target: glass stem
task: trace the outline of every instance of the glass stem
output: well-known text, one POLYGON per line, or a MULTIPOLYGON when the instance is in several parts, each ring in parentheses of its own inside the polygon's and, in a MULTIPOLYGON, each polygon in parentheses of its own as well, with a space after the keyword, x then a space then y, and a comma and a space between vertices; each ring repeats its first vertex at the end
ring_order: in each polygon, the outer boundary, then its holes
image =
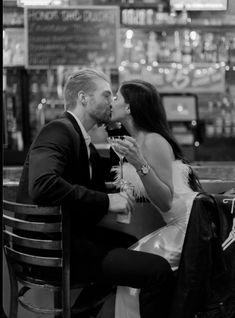
POLYGON ((119 162, 120 166, 120 170, 121 180, 123 180, 123 158, 121 157, 119 162))

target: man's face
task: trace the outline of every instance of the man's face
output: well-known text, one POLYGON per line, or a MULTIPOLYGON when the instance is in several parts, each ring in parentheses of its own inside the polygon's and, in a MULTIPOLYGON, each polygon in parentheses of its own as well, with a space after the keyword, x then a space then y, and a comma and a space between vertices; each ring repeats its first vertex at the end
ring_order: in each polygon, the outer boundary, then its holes
POLYGON ((113 99, 111 88, 109 83, 102 79, 98 79, 95 81, 96 87, 96 89, 90 94, 88 96, 87 111, 90 117, 94 119, 97 124, 107 123, 110 122, 111 112, 111 103, 113 99))

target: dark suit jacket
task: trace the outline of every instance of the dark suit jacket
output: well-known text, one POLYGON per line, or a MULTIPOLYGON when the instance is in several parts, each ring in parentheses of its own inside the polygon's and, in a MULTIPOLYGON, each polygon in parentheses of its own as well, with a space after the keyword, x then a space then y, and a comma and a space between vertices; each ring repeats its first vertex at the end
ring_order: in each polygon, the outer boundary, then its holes
POLYGON ((18 202, 34 203, 40 205, 65 205, 71 216, 72 231, 74 235, 78 236, 89 229, 99 221, 107 211, 109 203, 107 194, 103 192, 105 189, 105 184, 102 175, 101 160, 94 146, 91 144, 92 181, 90 180, 88 155, 86 145, 79 126, 73 116, 66 111, 60 118, 52 121, 43 127, 35 139, 31 146, 25 162, 20 182, 17 198, 18 202))

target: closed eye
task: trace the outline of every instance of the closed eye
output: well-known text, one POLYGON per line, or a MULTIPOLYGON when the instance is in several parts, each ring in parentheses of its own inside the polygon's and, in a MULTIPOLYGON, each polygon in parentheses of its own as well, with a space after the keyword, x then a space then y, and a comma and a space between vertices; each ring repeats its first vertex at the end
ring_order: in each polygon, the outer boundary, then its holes
POLYGON ((112 93, 108 91, 104 92, 103 96, 107 99, 110 99, 112 95, 112 93))

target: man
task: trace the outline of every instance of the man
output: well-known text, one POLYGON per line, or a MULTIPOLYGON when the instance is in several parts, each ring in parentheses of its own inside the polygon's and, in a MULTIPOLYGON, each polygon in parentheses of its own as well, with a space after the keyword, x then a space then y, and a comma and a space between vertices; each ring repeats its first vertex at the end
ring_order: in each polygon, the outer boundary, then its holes
POLYGON ((108 239, 104 240, 104 235, 96 225, 106 213, 126 213, 132 210, 133 200, 127 193, 118 193, 106 194, 105 185, 100 167, 100 158, 87 133, 95 125, 110 122, 112 94, 108 78, 103 73, 89 69, 83 69, 70 76, 64 88, 65 112, 61 117, 44 126, 32 144, 25 162, 19 186, 18 201, 31 202, 42 205, 65 205, 71 216, 71 271, 72 279, 85 279, 89 281, 99 281, 119 285, 125 285, 141 289, 140 296, 140 309, 141 317, 147 318, 156 317, 163 317, 164 307, 167 303, 172 284, 172 273, 169 265, 162 257, 141 252, 133 251, 120 247, 115 243, 116 248, 112 247, 112 238, 110 244, 107 244, 108 239))

